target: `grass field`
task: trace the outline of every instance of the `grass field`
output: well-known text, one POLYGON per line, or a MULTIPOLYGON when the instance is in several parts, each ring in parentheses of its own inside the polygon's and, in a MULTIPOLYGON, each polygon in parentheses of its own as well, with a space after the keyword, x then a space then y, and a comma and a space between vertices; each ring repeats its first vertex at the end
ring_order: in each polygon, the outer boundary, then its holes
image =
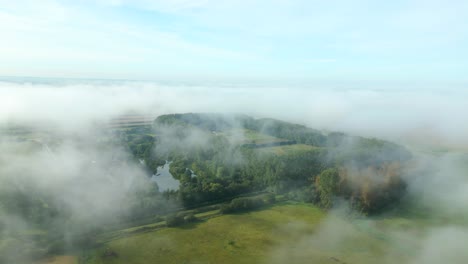
POLYGON ((76 256, 56 256, 43 261, 36 263, 39 264, 78 264, 78 260, 76 256))
POLYGON ((268 147, 259 149, 259 151, 265 152, 268 153, 273 153, 277 155, 285 155, 297 153, 301 153, 309 151, 316 149, 319 149, 319 147, 311 146, 312 145, 299 144, 296 144, 292 145, 288 145, 280 146, 268 147))
POLYGON ((346 263, 350 264, 391 263, 402 261, 411 256, 411 249, 397 244, 387 229, 404 229, 418 224, 412 220, 409 224, 402 220, 383 219, 378 221, 344 219, 333 214, 328 215, 319 209, 306 204, 287 202, 262 210, 243 214, 223 215, 193 224, 177 228, 163 228, 148 232, 119 238, 106 243, 100 248, 83 258, 83 262, 91 264, 156 263, 270 263, 314 263, 319 264, 346 263), (384 257, 392 262, 381 261, 384 257))
POLYGON ((254 131, 246 129, 233 129, 225 132, 219 133, 217 134, 219 135, 223 135, 229 138, 233 141, 238 144, 246 144, 253 143, 258 144, 273 143, 287 141, 289 140, 279 138, 254 131))
MULTIPOLYGON (((271 136, 247 129, 237 130, 233 129, 222 134, 231 139, 236 139, 241 140, 236 143, 243 144, 248 144, 252 143, 259 144, 264 144, 285 142, 289 142, 289 140, 284 139, 271 136)), ((301 153, 320 148, 315 146, 303 144, 290 144, 292 145, 287 145, 262 147, 257 150, 265 153, 273 153, 277 155, 285 155, 297 153, 301 153)))

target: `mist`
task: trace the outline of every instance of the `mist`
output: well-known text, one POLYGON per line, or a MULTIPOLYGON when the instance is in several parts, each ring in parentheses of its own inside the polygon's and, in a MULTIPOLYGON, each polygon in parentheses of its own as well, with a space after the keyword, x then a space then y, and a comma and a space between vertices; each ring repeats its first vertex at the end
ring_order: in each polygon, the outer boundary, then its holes
MULTIPOLYGON (((104 223, 117 223, 132 213, 133 198, 142 192, 149 192, 158 187, 151 183, 147 170, 131 157, 128 149, 120 147, 111 140, 102 142, 98 138, 111 138, 104 129, 111 120, 127 114, 137 114, 155 118, 163 114, 199 112, 206 113, 237 113, 250 115, 257 118, 266 117, 298 123, 325 132, 338 131, 356 135, 387 139, 406 146, 414 155, 410 164, 403 169, 408 192, 405 198, 414 206, 423 209, 428 222, 424 227, 408 227, 408 234, 401 226, 388 231, 389 244, 408 244, 411 251, 401 259, 407 264, 432 263, 464 263, 468 256, 462 245, 468 243, 468 222, 464 210, 468 205, 468 123, 463 121, 468 110, 468 92, 460 89, 447 91, 443 88, 413 89, 380 87, 346 88, 323 84, 292 85, 206 83, 187 84, 128 81, 53 80, 41 81, 19 80, 5 80, 0 83, 0 128, 6 128, 17 125, 33 126, 38 130, 54 131, 62 140, 57 142, 41 136, 30 142, 12 140, 11 136, 3 135, 0 139, 0 191, 6 193, 18 191, 24 194, 35 192, 63 208, 74 222, 62 224, 60 235, 65 236, 86 225, 89 230, 104 223)), ((339 206, 312 232, 307 232, 293 245, 280 245, 272 254, 271 263, 302 263, 312 256, 303 253, 312 247, 324 252, 341 247, 344 242, 354 238, 354 228, 364 223, 371 228, 378 225, 379 219, 358 217, 347 223, 349 207, 339 206)), ((161 143, 160 155, 168 147, 202 147, 209 143, 209 138, 197 131, 191 131, 181 140, 168 136, 161 143)), ((30 220, 3 213, 1 206, 2 226, 0 231, 3 235, 30 227, 30 220)), ((394 256, 401 254, 401 249, 381 249, 383 256, 380 263, 391 263, 394 256)), ((280 227, 280 232, 301 232, 307 229, 302 222, 280 227)), ((243 134, 235 134, 230 138, 236 142, 244 140, 243 134)), ((20 257, 13 252, 6 260, 16 260, 20 257)), ((232 159, 241 162, 243 158, 236 152, 232 159)), ((156 205, 153 214, 164 213, 156 205)), ((167 129, 161 134, 172 135, 174 131, 167 129)), ((343 255, 330 260, 339 262, 343 255)), ((337 151, 345 151, 342 145, 337 151)), ((172 204, 173 209, 181 204, 172 204)), ((74 247, 72 243, 64 246, 74 247)), ((358 171, 357 175, 366 174, 358 171)))
POLYGON ((54 122, 64 129, 68 128, 72 130, 83 128, 92 121, 103 121, 130 111, 156 116, 169 113, 206 112, 242 113, 260 117, 270 117, 303 124, 316 129, 345 132, 364 136, 377 137, 410 144, 463 149, 468 148, 468 125, 462 122, 468 107, 465 101, 468 95, 466 90, 415 86, 401 85, 393 87, 375 84, 370 89, 368 84, 363 84, 361 89, 356 83, 349 88, 343 85, 317 84, 291 85, 281 84, 255 83, 250 86, 244 83, 194 84, 190 85, 183 83, 162 84, 151 82, 121 81, 89 81, 69 80, 53 81, 38 82, 30 81, 0 82, 0 96, 2 100, 0 111, 0 122, 23 121, 31 122, 44 121, 54 122))

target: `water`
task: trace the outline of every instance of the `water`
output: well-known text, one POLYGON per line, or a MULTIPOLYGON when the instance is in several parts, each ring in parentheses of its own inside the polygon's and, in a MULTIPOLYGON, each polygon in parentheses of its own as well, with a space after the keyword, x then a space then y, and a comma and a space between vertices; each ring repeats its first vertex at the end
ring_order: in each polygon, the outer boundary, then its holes
POLYGON ((156 182, 159 188, 159 191, 163 192, 169 190, 178 190, 180 184, 179 180, 174 179, 172 175, 169 171, 170 166, 171 162, 166 161, 166 162, 163 166, 159 166, 157 169, 157 173, 151 177, 152 180, 156 182))

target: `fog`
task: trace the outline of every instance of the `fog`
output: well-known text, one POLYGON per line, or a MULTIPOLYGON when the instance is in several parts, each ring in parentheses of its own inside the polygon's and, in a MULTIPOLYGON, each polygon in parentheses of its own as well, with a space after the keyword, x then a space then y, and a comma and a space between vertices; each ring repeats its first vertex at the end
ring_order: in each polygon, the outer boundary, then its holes
POLYGON ((113 81, 33 81, 0 82, 0 97, 2 101, 0 108, 0 122, 17 121, 52 121, 71 129, 80 128, 91 121, 102 120, 130 111, 136 111, 155 116, 168 113, 201 112, 233 112, 249 114, 258 117, 270 117, 304 124, 313 128, 334 131, 341 131, 366 136, 384 138, 403 143, 462 149, 468 148, 468 124, 462 121, 467 110, 468 89, 449 89, 445 87, 422 88, 418 85, 400 85, 379 87, 378 83, 369 88, 369 84, 358 85, 354 84, 349 88, 343 85, 319 84, 294 84, 290 86, 286 84, 254 84, 250 86, 246 84, 213 83, 188 85, 184 82, 165 84, 147 82, 113 81))
MULTIPOLYGON (((32 191, 51 198, 77 220, 73 223, 65 223, 63 229, 72 232, 81 222, 87 225, 110 221, 128 215, 135 196, 153 187, 144 168, 137 163, 128 162, 128 151, 110 142, 100 142, 96 139, 110 136, 96 127, 124 114, 136 113, 154 118, 162 114, 196 112, 240 113, 258 117, 269 117, 306 125, 324 131, 340 131, 356 135, 387 139, 407 146, 414 154, 413 162, 406 168, 404 177, 408 185, 408 198, 412 205, 423 210, 429 223, 423 227, 414 228, 417 235, 397 229, 388 231, 387 238, 392 245, 407 244, 412 252, 402 258, 407 264, 432 263, 465 263, 468 255, 462 246, 468 244, 468 230, 465 210, 468 205, 468 156, 468 123, 464 122, 468 107, 468 91, 461 89, 428 88, 406 89, 408 87, 345 87, 327 84, 285 85, 254 84, 198 83, 193 84, 126 81, 59 80, 5 80, 0 83, 0 127, 25 124, 35 126, 63 136, 63 142, 49 142, 47 137, 37 136, 32 147, 26 147, 6 136, 2 136, 0 142, 0 192, 20 191, 26 194, 32 191)), ((346 253, 345 242, 356 238, 354 228, 364 222, 373 227, 380 219, 353 219, 346 223, 348 207, 338 207, 312 232, 307 232, 293 245, 280 245, 272 254, 271 263, 302 263, 308 260, 318 251, 327 252, 337 248, 346 253)), ((3 214, 0 206, 3 223, 0 234, 13 233, 28 226, 28 220, 14 215, 3 214)), ((203 146, 209 142, 203 135, 194 130, 182 141, 171 139, 161 142, 162 146, 203 146)), ((394 256, 402 253, 398 247, 385 249, 379 263, 391 263, 394 256)), ((281 227, 282 232, 301 232, 305 229, 303 222, 281 227)), ((236 134, 231 139, 242 140, 244 135, 236 134)), ((338 263, 347 253, 343 254, 332 260, 338 263)), ((13 251, 11 258, 17 257, 13 251)), ((167 130, 168 135, 175 132, 167 130)))

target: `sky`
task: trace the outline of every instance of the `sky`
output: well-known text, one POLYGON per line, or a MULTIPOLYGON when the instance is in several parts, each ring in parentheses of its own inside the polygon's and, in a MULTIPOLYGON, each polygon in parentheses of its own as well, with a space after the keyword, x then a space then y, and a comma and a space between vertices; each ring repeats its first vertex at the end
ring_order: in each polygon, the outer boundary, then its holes
POLYGON ((466 72, 468 63, 468 0, 410 0, 382 1, 360 0, 351 1, 287 0, 90 0, 0 0, 0 76, 22 76, 76 78, 98 78, 144 80, 214 80, 218 79, 241 80, 299 80, 330 81, 413 82, 468 83, 466 72))

